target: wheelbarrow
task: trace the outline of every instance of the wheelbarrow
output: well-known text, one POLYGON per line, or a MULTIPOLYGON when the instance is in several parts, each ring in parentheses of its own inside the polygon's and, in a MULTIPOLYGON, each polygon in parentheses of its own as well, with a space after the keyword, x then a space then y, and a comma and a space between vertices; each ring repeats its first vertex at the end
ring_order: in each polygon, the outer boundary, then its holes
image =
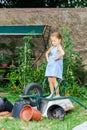
POLYGON ((42 115, 43 116, 48 117, 50 119, 56 118, 61 120, 64 119, 65 113, 70 110, 74 109, 74 106, 71 101, 72 100, 74 101, 86 109, 87 109, 87 107, 81 103, 81 102, 74 97, 72 96, 65 96, 66 86, 67 88, 65 81, 63 80, 59 81, 58 84, 58 85, 55 90, 53 94, 52 93, 52 97, 48 98, 47 97, 48 95, 43 93, 44 91, 45 84, 47 83, 47 79, 45 79, 41 87, 38 83, 31 83, 26 86, 24 90, 24 94, 19 96, 21 97, 25 100, 29 100, 30 101, 30 105, 34 107, 35 107, 41 111, 42 115), (60 87, 61 83, 62 83, 63 88, 61 92, 61 96, 59 97, 55 97, 56 90, 60 87))

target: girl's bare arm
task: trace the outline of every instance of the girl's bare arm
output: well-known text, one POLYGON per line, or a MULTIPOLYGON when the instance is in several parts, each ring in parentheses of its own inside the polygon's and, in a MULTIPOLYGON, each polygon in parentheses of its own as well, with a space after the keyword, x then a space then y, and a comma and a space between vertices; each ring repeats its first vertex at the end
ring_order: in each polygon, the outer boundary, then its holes
POLYGON ((46 59, 48 62, 50 52, 52 48, 52 47, 48 49, 45 54, 46 59))
POLYGON ((54 59, 57 60, 64 56, 65 54, 64 50, 63 49, 61 45, 58 49, 59 53, 59 55, 54 59))

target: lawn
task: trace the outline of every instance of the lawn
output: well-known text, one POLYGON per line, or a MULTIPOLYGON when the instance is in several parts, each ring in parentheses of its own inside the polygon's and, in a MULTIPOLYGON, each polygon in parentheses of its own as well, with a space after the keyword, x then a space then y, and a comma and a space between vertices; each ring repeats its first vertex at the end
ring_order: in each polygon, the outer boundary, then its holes
MULTIPOLYGON (((0 130, 47 130, 45 129, 50 130, 73 130, 71 129, 78 125, 86 121, 87 121, 87 110, 82 107, 78 104, 72 101, 75 107, 73 110, 67 112, 65 116, 64 120, 60 121, 57 119, 55 119, 51 120, 45 117, 42 117, 44 118, 40 121, 30 121, 26 122, 20 119, 14 118, 16 119, 11 119, 7 117, 3 118, 0 118, 0 130)), ((8 91, 8 89, 0 89, 0 96, 5 97, 7 97, 9 101, 14 104, 15 100, 19 99, 19 93, 16 92, 16 93, 11 90, 12 91, 8 91)), ((87 103, 86 99, 79 98, 79 99, 81 102, 81 104, 82 102, 85 106, 87 103)))

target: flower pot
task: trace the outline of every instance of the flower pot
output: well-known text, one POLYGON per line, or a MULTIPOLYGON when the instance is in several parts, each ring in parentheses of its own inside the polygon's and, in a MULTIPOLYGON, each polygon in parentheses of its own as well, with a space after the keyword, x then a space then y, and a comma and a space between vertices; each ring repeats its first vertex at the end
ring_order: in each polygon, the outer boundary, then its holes
POLYGON ((31 104, 30 103, 30 101, 28 100, 16 100, 14 105, 13 108, 12 113, 12 117, 19 118, 20 118, 20 111, 22 110, 23 106, 31 104))
POLYGON ((13 106, 13 104, 6 98, 3 99, 4 103, 4 111, 12 112, 13 106))
POLYGON ((4 111, 4 101, 2 97, 0 97, 0 112, 4 111))
POLYGON ((51 106, 50 106, 47 111, 47 115, 49 119, 54 119, 63 120, 65 115, 65 112, 63 108, 55 104, 51 106))
POLYGON ((2 66, 4 68, 5 68, 9 65, 7 63, 3 63, 2 66))
POLYGON ((41 120, 42 119, 42 115, 40 111, 34 108, 29 105, 27 105, 23 107, 20 113, 20 118, 25 121, 34 120, 41 120))
POLYGON ((40 111, 34 108, 31 109, 33 109, 33 113, 32 120, 41 120, 42 119, 42 115, 40 111))

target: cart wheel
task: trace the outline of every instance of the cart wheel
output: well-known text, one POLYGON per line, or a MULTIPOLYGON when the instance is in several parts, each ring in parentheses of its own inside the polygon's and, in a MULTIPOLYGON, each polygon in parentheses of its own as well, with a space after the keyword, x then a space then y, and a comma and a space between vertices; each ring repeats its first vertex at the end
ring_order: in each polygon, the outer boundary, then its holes
POLYGON ((31 107, 32 106, 36 106, 37 104, 36 105, 37 101, 37 98, 41 96, 42 96, 42 88, 36 83, 32 83, 28 85, 25 87, 24 93, 25 95, 29 95, 30 97, 29 98, 31 107))
POLYGON ((63 108, 57 105, 53 105, 51 106, 50 106, 47 112, 47 115, 49 119, 54 119, 63 120, 65 115, 65 112, 63 108))

